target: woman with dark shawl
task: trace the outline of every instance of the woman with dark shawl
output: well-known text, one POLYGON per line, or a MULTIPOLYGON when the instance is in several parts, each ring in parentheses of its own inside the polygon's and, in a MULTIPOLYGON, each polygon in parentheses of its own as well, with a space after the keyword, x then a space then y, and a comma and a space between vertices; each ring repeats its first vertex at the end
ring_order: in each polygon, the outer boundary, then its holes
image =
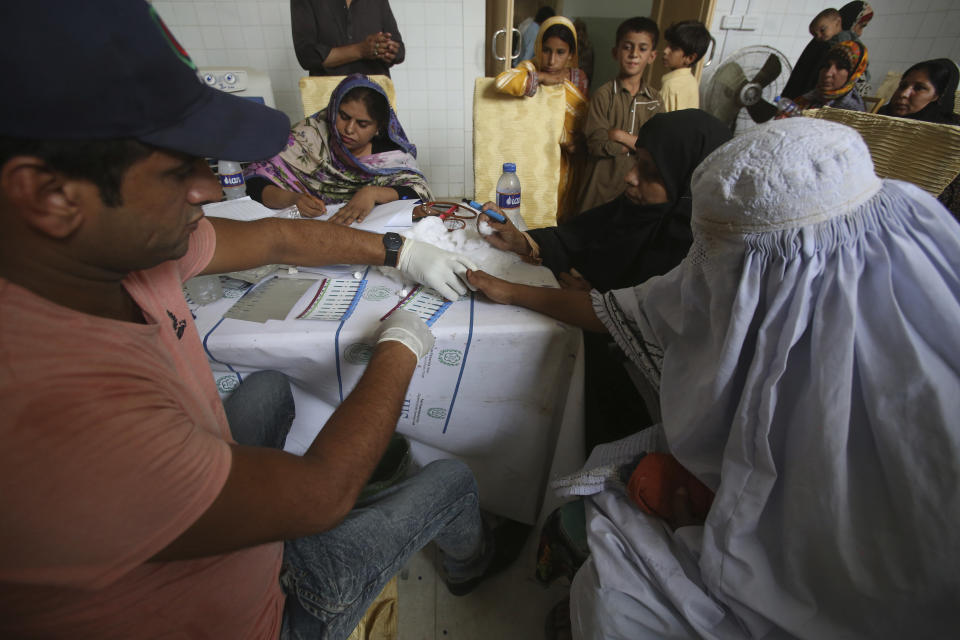
MULTIPOLYGON (((941 58, 918 63, 910 67, 902 76, 898 87, 888 104, 884 106, 877 112, 881 114, 941 124, 960 126, 960 117, 955 112, 955 97, 960 77, 960 70, 952 60, 941 58)), ((947 186, 938 198, 956 217, 960 220, 960 176, 947 186)))
POLYGON ((327 204, 347 203, 330 221, 348 224, 363 220, 375 205, 403 198, 430 200, 432 196, 416 161, 416 148, 408 139, 381 86, 359 73, 345 78, 335 89, 326 108, 293 126, 286 149, 269 160, 250 164, 245 171, 248 192, 253 199, 275 209, 296 205, 303 215, 311 217, 325 213, 327 204))
MULTIPOLYGON (((496 233, 485 237, 493 245, 540 261, 559 277, 562 287, 607 290, 634 285, 666 272, 678 264, 686 254, 692 242, 690 180, 696 166, 716 148, 731 138, 730 130, 717 119, 701 110, 687 109, 655 115, 639 129, 637 144, 637 166, 626 175, 627 189, 618 199, 587 211, 558 226, 520 232, 508 221, 502 224, 489 221, 496 233)), ((585 434, 587 450, 598 443, 612 440, 650 424, 644 404, 626 373, 621 360, 611 354, 609 337, 585 334, 585 404, 587 416, 585 434)))
POLYGON ((684 257, 692 240, 690 228, 690 179, 694 169, 708 154, 731 137, 729 129, 714 117, 701 110, 689 109, 654 115, 640 130, 637 141, 637 167, 627 174, 628 191, 618 199, 590 210, 559 226, 520 232, 508 221, 502 224, 490 221, 495 233, 485 238, 493 245, 540 261, 560 277, 563 284, 572 282, 566 275, 575 270, 593 287, 601 291, 636 284, 670 269, 684 257), (661 185, 651 190, 649 186, 657 182, 661 185))

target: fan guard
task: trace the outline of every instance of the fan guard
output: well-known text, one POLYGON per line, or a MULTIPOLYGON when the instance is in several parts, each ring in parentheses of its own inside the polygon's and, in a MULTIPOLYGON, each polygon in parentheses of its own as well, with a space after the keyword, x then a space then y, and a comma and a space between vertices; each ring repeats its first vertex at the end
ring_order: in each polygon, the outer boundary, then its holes
POLYGON ((761 123, 771 119, 778 113, 773 99, 779 95, 789 76, 792 68, 784 55, 773 47, 759 45, 742 48, 734 52, 719 65, 714 73, 704 80, 701 98, 702 108, 728 125, 735 134, 740 134, 761 123))

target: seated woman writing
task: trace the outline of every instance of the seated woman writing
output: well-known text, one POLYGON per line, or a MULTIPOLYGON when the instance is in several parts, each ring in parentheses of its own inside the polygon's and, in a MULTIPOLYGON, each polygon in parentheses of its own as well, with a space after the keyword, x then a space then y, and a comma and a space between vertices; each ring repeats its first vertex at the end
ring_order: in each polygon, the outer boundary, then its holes
POLYGON ((502 224, 489 220, 495 233, 484 237, 493 246, 541 261, 555 273, 563 284, 576 286, 577 279, 570 276, 575 269, 594 288, 602 291, 632 285, 672 269, 686 254, 692 240, 690 228, 690 180, 694 170, 706 156, 731 137, 729 129, 714 117, 701 110, 689 109, 654 115, 639 131, 637 142, 637 165, 626 175, 627 191, 620 198, 585 212, 573 219, 557 226, 522 232, 508 221, 502 224))
POLYGON ((579 69, 576 30, 572 22, 565 17, 555 16, 544 21, 536 37, 534 58, 520 63, 517 67, 503 72, 496 77, 495 84, 498 91, 519 97, 536 95, 540 85, 563 85, 567 108, 560 140, 561 152, 561 167, 558 191, 557 219, 562 220, 565 216, 575 214, 578 209, 575 199, 579 190, 579 180, 584 158, 579 152, 582 147, 579 137, 588 106, 588 80, 586 74, 579 69))
POLYGON ((334 90, 327 108, 306 118, 292 128, 287 147, 271 159, 250 164, 245 171, 249 196, 273 210, 296 205, 303 216, 312 217, 325 214, 327 204, 346 203, 329 221, 345 224, 363 220, 375 205, 404 198, 431 200, 432 196, 416 162, 416 147, 408 141, 383 89, 364 75, 354 74, 344 79, 334 90))
POLYGON ((936 200, 912 184, 876 177, 866 145, 855 131, 837 123, 809 118, 790 118, 756 127, 715 151, 693 175, 693 246, 683 262, 664 276, 606 294, 517 285, 468 270, 468 281, 494 301, 521 305, 589 330, 609 333, 658 394, 664 442, 623 441, 614 448, 630 455, 664 449, 713 494, 703 510, 678 508, 695 496, 684 484, 663 501, 675 498, 675 508, 652 512, 615 483, 589 498, 586 511, 589 558, 576 574, 571 587, 570 615, 576 639, 721 638, 947 638, 960 626, 957 529, 960 525, 960 428, 960 344, 952 338, 960 311, 960 239, 955 222, 936 200))
POLYGON ((844 41, 832 46, 821 62, 819 71, 817 87, 797 98, 795 102, 802 109, 812 109, 829 106, 834 108, 855 111, 866 111, 861 95, 855 89, 855 85, 866 70, 868 59, 867 49, 863 44, 855 41, 844 41))

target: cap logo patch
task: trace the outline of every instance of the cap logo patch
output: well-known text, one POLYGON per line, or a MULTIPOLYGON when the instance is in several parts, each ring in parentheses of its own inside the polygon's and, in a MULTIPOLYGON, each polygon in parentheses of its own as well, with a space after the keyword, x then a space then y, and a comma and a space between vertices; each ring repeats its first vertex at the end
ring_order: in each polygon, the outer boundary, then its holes
POLYGON ((151 18, 158 26, 171 48, 181 61, 185 64, 192 70, 198 73, 198 69, 184 48, 179 43, 167 27, 152 5, 150 5, 149 10, 151 18))

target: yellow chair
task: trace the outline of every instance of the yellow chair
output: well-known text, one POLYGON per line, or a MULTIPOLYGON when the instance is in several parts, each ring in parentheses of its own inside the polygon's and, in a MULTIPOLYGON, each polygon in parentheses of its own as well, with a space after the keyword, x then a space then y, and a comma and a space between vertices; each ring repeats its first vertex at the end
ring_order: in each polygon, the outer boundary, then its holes
POLYGON ((552 226, 556 224, 557 200, 560 166, 560 141, 566 109, 563 86, 542 86, 533 98, 520 98, 497 92, 493 78, 477 78, 475 83, 473 122, 474 199, 481 202, 496 199, 496 184, 501 174, 503 162, 515 162, 521 185, 521 215, 529 228, 552 226))
POLYGON ((397 640, 399 636, 398 627, 398 580, 395 575, 387 584, 382 591, 369 607, 364 617, 352 633, 348 636, 347 640, 397 640))
MULTIPOLYGON (((313 114, 327 107, 331 96, 335 88, 346 76, 309 76, 300 78, 299 87, 305 117, 313 114)), ((383 88, 394 111, 397 109, 395 89, 390 77, 382 75, 367 76, 383 88)))
POLYGON ((937 197, 960 173, 960 127, 874 114, 837 109, 827 108, 804 112, 808 116, 834 121, 850 126, 859 132, 869 148, 877 175, 883 178, 892 178, 911 182, 937 197))

